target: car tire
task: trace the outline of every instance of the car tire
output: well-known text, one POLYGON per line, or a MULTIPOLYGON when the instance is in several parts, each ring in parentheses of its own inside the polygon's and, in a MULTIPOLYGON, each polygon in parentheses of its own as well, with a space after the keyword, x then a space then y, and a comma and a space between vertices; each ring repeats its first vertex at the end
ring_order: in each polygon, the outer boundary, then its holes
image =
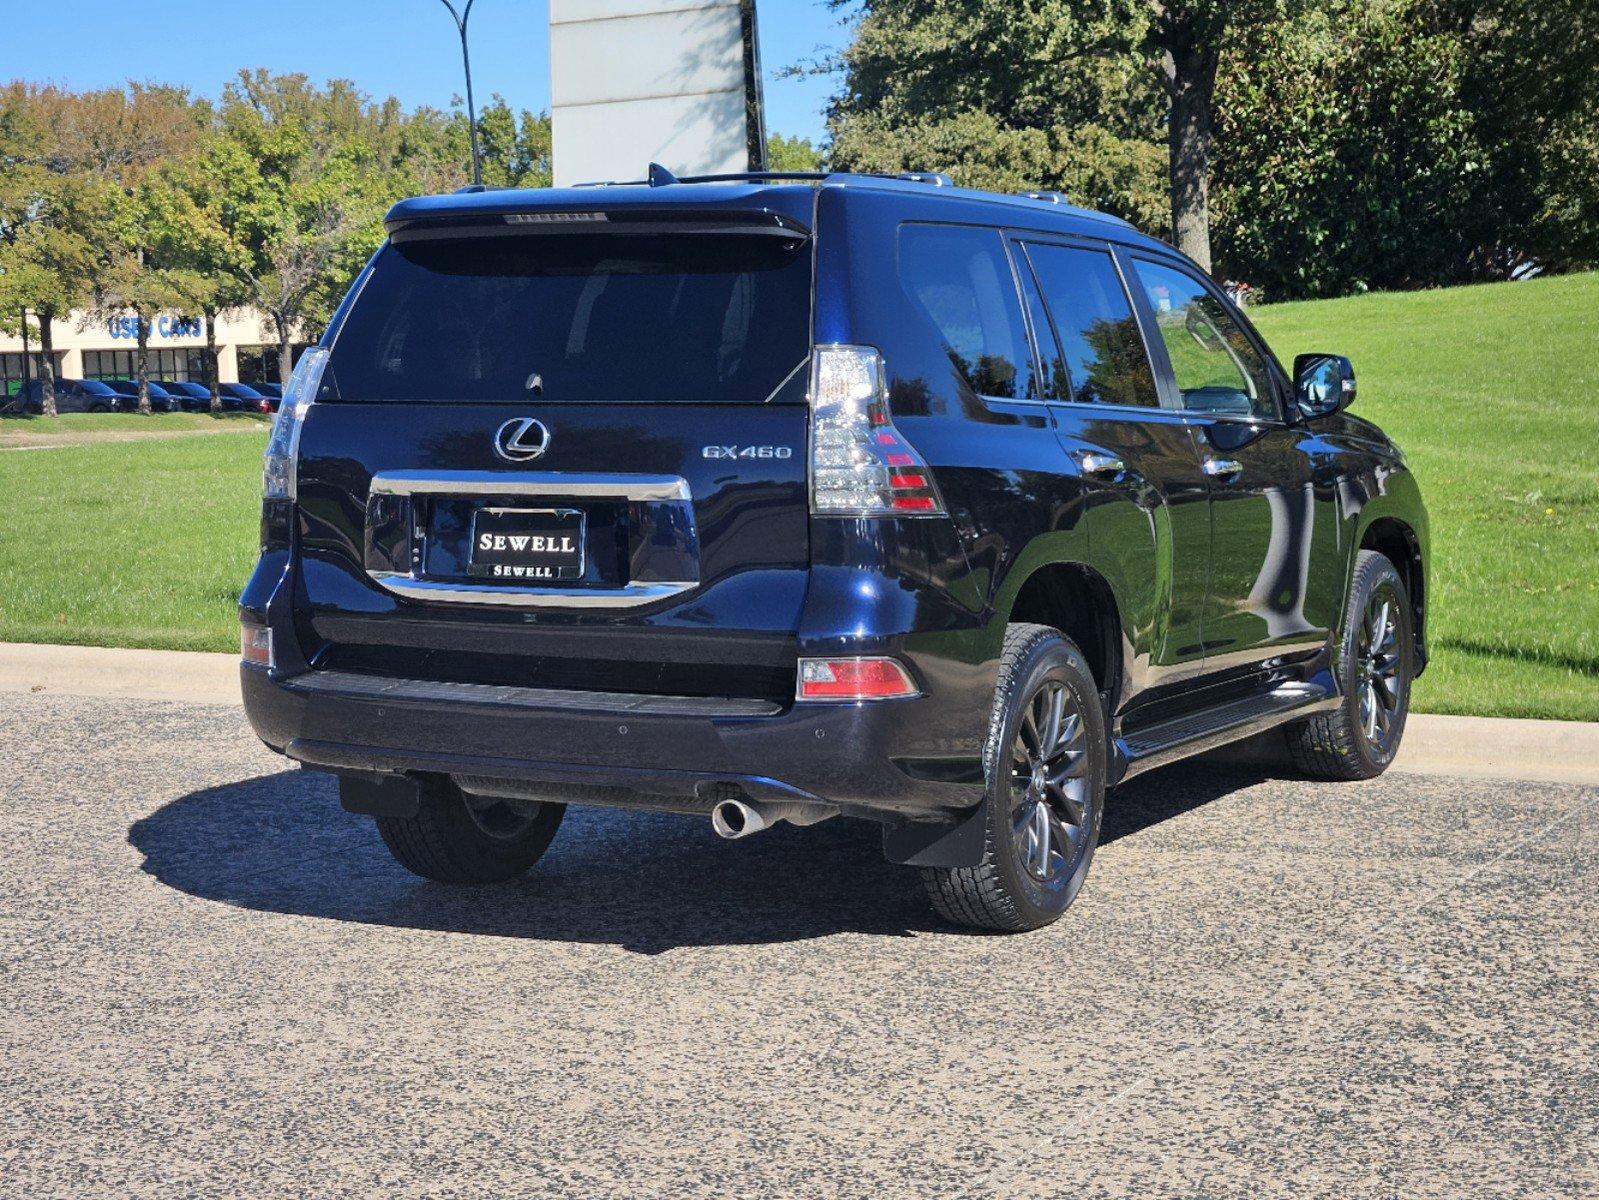
POLYGON ((449 884, 490 884, 511 880, 531 868, 547 850, 564 816, 565 804, 527 801, 502 801, 467 795, 450 783, 430 781, 422 786, 417 811, 410 817, 378 816, 376 820, 380 835, 394 858, 409 871, 426 879, 449 884))
POLYGON ((1038 929, 1058 919, 1079 893, 1089 869, 1101 827, 1108 754, 1104 717, 1095 680, 1078 648, 1053 627, 1015 623, 1007 629, 983 762, 986 785, 984 853, 976 867, 922 868, 922 878, 934 910, 952 923, 982 930, 1016 932, 1038 929), (1058 719, 1050 716, 1056 695, 1062 699, 1058 719), (1045 744, 1055 719, 1054 745, 1045 744))
POLYGON ((1314 778, 1348 781, 1370 779, 1382 773, 1393 760, 1401 742, 1408 710, 1415 663, 1413 609, 1403 580, 1391 560, 1374 551, 1362 550, 1357 555, 1335 667, 1342 696, 1336 709, 1285 726, 1287 746, 1298 769, 1314 778))

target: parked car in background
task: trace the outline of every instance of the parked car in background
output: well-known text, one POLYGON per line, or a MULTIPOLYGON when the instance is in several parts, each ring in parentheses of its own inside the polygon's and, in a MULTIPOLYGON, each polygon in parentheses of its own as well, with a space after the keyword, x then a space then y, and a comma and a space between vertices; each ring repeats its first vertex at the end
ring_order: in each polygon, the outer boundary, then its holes
MULTIPOLYGON (((136 412, 138 407, 138 382, 131 379, 114 379, 102 381, 117 397, 113 410, 124 412, 136 412)), ((153 380, 148 382, 151 412, 173 412, 182 411, 179 399, 170 393, 160 384, 153 380)))
POLYGON ((283 386, 278 383, 260 382, 251 385, 264 395, 275 400, 281 400, 283 393, 283 386))
MULTIPOLYGON (((118 398, 115 392, 97 380, 55 379, 56 409, 58 413, 103 412, 115 411, 118 398)), ((32 378, 19 392, 0 403, 0 415, 14 416, 43 414, 43 381, 32 378)))
MULTIPOLYGON (((160 387, 177 399, 183 411, 199 412, 208 411, 211 400, 210 388, 202 382, 163 380, 158 381, 160 387)), ((230 405, 226 397, 221 397, 223 409, 238 406, 230 405)))
POLYGON ((245 411, 267 413, 275 412, 277 408, 277 401, 258 390, 257 385, 238 383, 223 383, 219 385, 224 401, 231 400, 236 402, 236 407, 245 411))

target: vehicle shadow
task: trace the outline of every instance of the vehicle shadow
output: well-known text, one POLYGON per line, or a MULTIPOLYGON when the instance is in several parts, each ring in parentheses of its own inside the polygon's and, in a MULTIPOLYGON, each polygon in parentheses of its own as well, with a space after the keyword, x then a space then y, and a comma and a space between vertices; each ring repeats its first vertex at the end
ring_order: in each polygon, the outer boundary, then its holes
MULTIPOLYGON (((716 838, 704 817, 571 807, 550 852, 530 874, 512 883, 470 889, 416 880, 389 857, 372 822, 341 811, 331 776, 285 771, 192 792, 132 824, 127 840, 144 856, 143 869, 168 886, 192 895, 260 911, 397 927, 546 940, 611 944, 647 955, 689 946, 783 943, 851 932, 906 937, 928 932, 957 933, 930 913, 916 871, 884 862, 876 826, 840 819, 802 830, 787 826, 732 844, 716 838)), ((1143 777, 1111 794, 1102 841, 1114 842, 1265 778, 1260 767, 1200 764, 1143 777)))

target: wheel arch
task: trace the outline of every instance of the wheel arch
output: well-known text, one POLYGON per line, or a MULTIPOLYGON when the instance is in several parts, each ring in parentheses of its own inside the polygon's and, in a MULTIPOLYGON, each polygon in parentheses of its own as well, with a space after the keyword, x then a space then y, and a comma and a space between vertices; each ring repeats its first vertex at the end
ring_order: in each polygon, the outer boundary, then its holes
POLYGON ((1010 593, 1010 601, 1003 611, 1004 623, 1029 622, 1058 628, 1082 651, 1109 713, 1120 701, 1125 683, 1126 646, 1119 606, 1109 582, 1096 569, 1080 561, 1069 560, 1041 563, 1016 582, 1010 593))
POLYGON ((1377 516, 1364 527, 1357 549, 1374 551, 1386 557, 1394 566, 1404 583, 1411 604, 1416 656, 1416 675, 1422 674, 1427 662, 1426 622, 1427 586, 1425 557, 1419 536, 1411 525, 1396 516, 1377 516))

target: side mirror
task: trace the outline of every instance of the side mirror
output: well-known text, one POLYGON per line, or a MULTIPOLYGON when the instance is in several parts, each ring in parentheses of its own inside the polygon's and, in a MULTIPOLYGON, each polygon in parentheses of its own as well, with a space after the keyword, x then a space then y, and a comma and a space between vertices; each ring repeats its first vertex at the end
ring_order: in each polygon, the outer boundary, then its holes
POLYGON ((1350 406, 1356 395, 1356 384, 1352 365, 1346 356, 1319 353, 1296 355, 1294 369, 1296 402, 1301 414, 1307 419, 1325 416, 1350 406))

